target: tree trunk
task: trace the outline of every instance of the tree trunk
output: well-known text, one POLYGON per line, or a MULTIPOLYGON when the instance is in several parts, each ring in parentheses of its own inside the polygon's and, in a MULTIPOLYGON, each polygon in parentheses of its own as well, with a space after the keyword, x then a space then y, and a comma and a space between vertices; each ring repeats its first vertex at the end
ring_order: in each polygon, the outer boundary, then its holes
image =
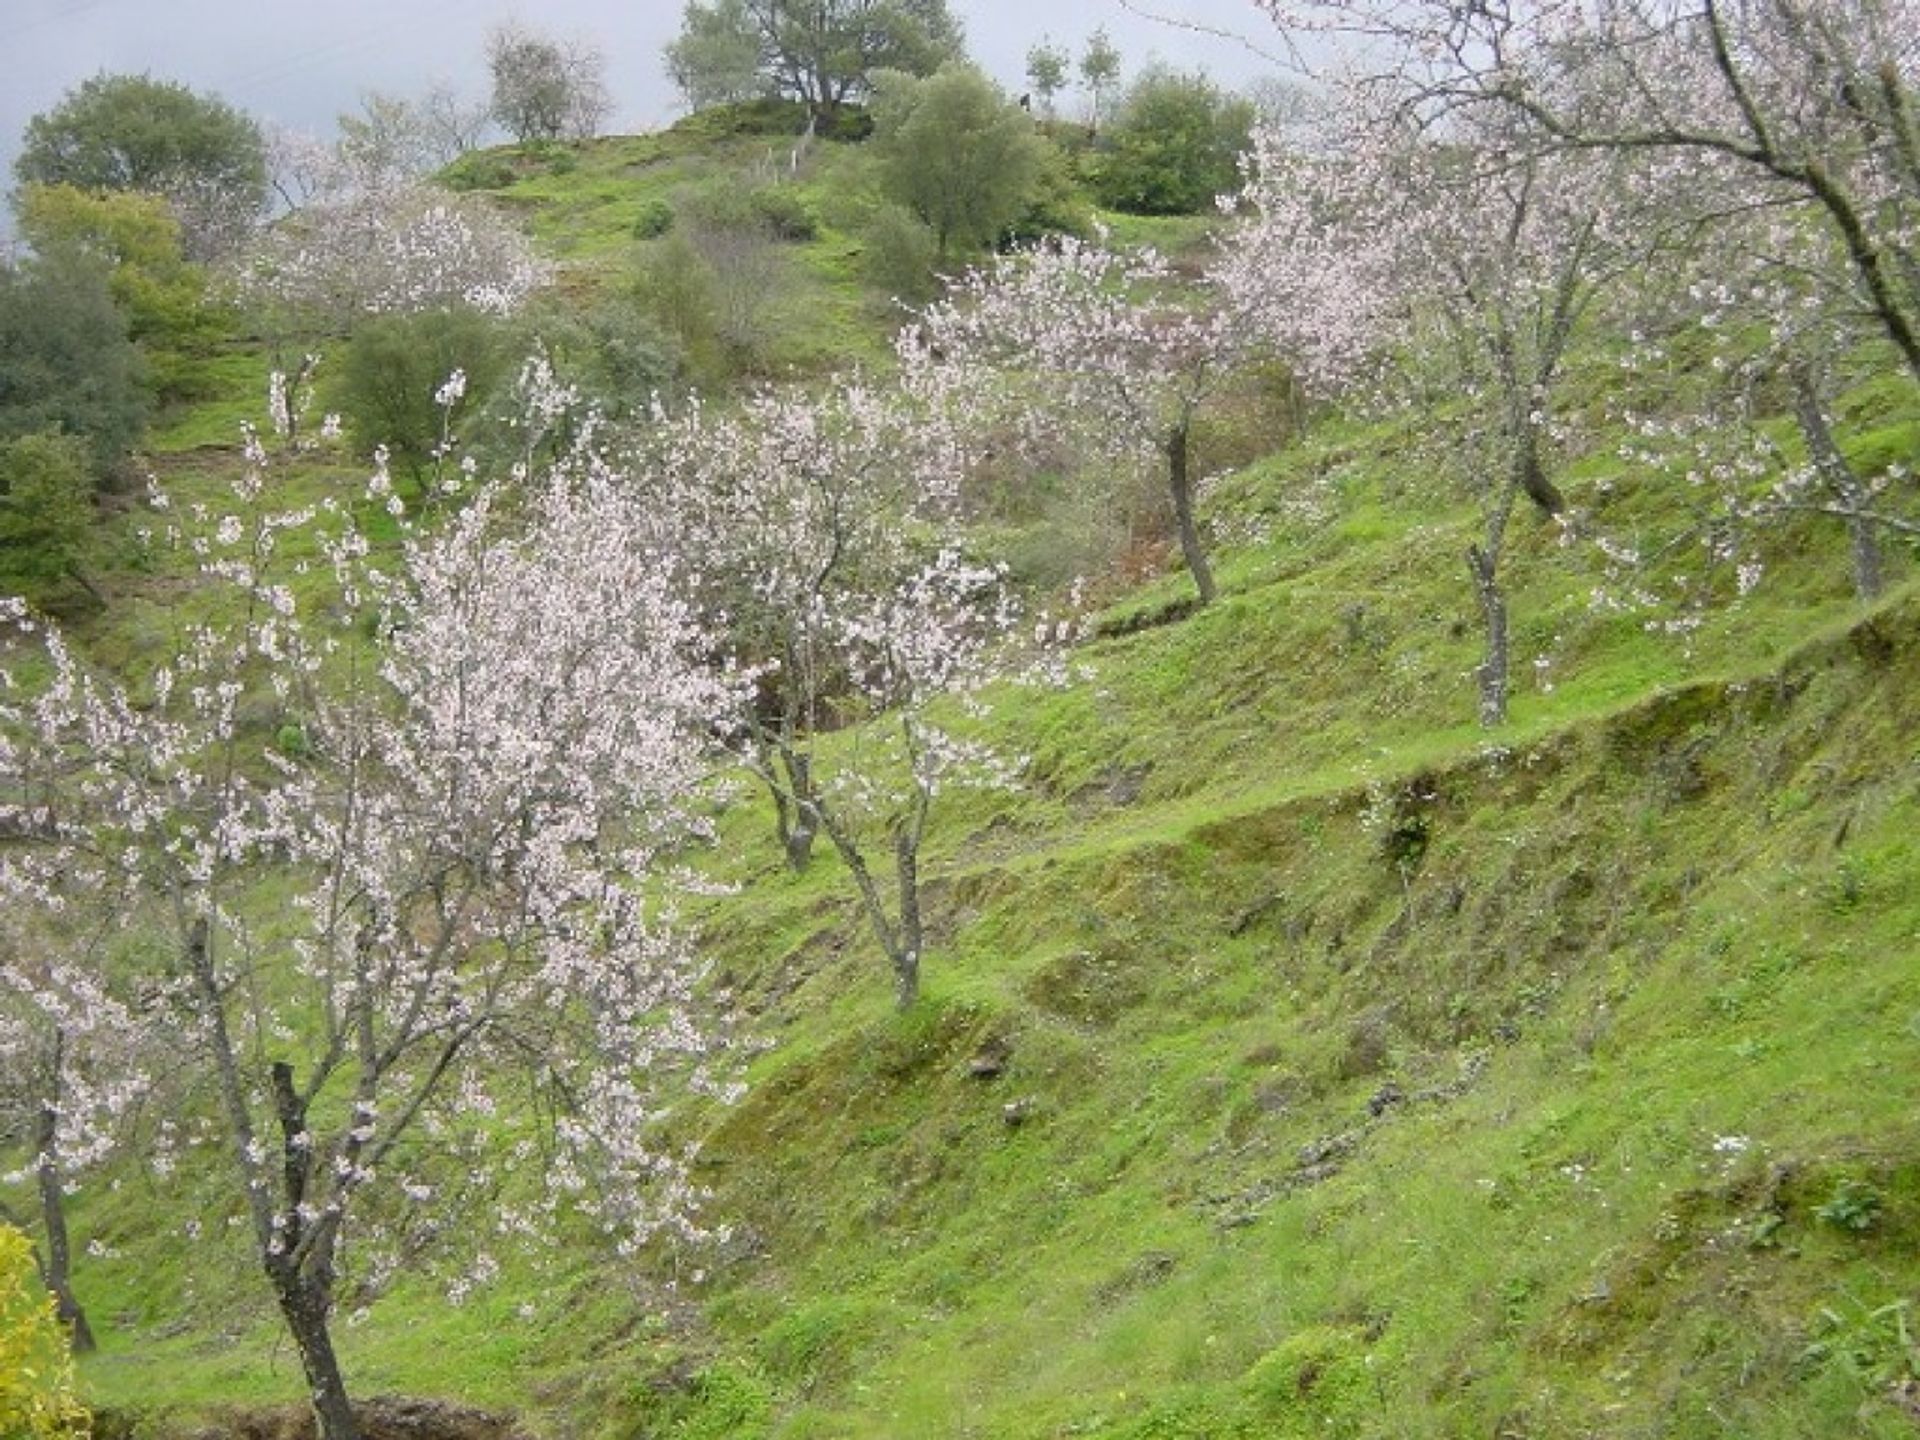
POLYGON ((917 1001, 919 990, 919 968, 924 936, 917 871, 917 826, 904 825, 894 836, 899 900, 899 920, 892 957, 896 979, 896 1000, 900 1011, 910 1010, 917 1001))
POLYGON ((787 775, 787 794, 791 796, 791 816, 786 813, 788 807, 784 796, 777 796, 781 802, 782 845, 789 868, 798 873, 807 870, 817 832, 815 796, 812 777, 810 756, 783 745, 779 759, 787 775))
POLYGON ((309 1389, 309 1398, 319 1426, 320 1440, 360 1440, 360 1432, 331 1340, 328 1321, 331 1304, 327 1287, 298 1274, 270 1270, 281 1309, 300 1354, 309 1389))
POLYGON ((1498 579, 1497 551, 1476 545, 1470 547, 1467 558, 1483 614, 1486 641, 1483 661, 1476 671, 1480 693, 1479 719, 1484 728, 1495 728, 1505 723, 1508 704, 1509 672, 1509 641, 1507 604, 1498 579))
MULTIPOLYGON (((36 1117, 37 1179, 43 1226, 47 1241, 47 1257, 43 1272, 46 1286, 54 1299, 57 1317, 69 1336, 74 1353, 90 1353, 96 1349, 95 1337, 71 1286, 71 1247, 64 1209, 64 1190, 58 1143, 58 1110, 52 1102, 43 1102, 36 1117)), ((65 1035, 56 1031, 51 1072, 57 1087, 64 1062, 65 1035)))
POLYGON ((1815 470, 1847 513, 1853 583, 1857 598, 1865 602, 1877 599, 1885 586, 1876 523, 1865 513, 1870 499, 1867 487, 1841 451, 1833 435, 1821 397, 1818 379, 1810 365, 1802 365, 1795 370, 1795 414, 1815 470))
POLYGON ((1188 425, 1183 422, 1170 432, 1166 445, 1170 490, 1180 542, 1186 564, 1196 584, 1201 606, 1209 605, 1216 598, 1217 590, 1207 557, 1200 541, 1194 514, 1190 467, 1190 434, 1188 425))
POLYGON ((1519 447, 1517 480, 1521 488, 1540 511, 1549 517, 1562 515, 1567 508, 1565 498, 1548 476, 1539 454, 1539 439, 1537 429, 1531 420, 1522 420, 1517 442, 1519 447))
POLYGON ((776 837, 785 855, 789 868, 798 872, 805 868, 804 858, 796 860, 795 851, 795 832, 794 807, 784 787, 763 775, 774 806, 776 837))
MULTIPOLYGON (((816 800, 812 809, 853 878, 872 932, 881 945, 895 973, 898 999, 904 1009, 917 997, 919 952, 917 935, 911 948, 902 941, 902 931, 888 916, 879 887, 852 833, 835 820, 833 814, 816 800)), ((917 890, 913 918, 917 930, 918 924, 917 890)), ((900 893, 907 893, 903 876, 900 893)))
POLYGON ((1871 601, 1878 598, 1884 587, 1880 546, 1874 523, 1868 516, 1856 511, 1848 516, 1853 581, 1857 599, 1871 601))

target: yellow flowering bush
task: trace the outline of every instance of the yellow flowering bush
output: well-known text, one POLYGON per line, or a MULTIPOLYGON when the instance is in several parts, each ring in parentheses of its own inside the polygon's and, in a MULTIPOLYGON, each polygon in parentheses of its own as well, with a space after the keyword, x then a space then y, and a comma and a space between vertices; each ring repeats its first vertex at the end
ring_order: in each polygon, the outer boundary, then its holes
POLYGON ((43 1440, 81 1436, 88 1433, 88 1415, 74 1397, 70 1357, 54 1313, 53 1301, 40 1282, 27 1239, 16 1229, 0 1224, 0 1436, 7 1440, 43 1440))

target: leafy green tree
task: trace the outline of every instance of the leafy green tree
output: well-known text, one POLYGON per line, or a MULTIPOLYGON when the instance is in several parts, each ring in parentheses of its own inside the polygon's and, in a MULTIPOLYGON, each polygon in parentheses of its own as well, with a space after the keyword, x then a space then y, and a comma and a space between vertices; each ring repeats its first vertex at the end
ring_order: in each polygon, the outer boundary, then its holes
POLYGON ((692 111, 750 100, 766 92, 770 82, 762 72, 762 41, 743 0, 715 0, 710 4, 691 3, 686 7, 681 34, 665 48, 666 68, 692 111))
POLYGON ((65 184, 24 186, 14 197, 20 232, 39 255, 82 253, 108 263, 108 289, 126 318, 130 337, 144 353, 157 396, 162 400, 195 398, 201 366, 210 351, 230 333, 229 312, 211 300, 206 269, 185 259, 180 221, 161 197, 136 192, 92 191, 65 184))
POLYGON ((85 443, 74 436, 46 433, 29 435, 0 443, 0 594, 21 594, 42 609, 75 579, 84 584, 81 567, 91 538, 93 515, 90 457, 85 443))
POLYGON ((461 422, 476 412, 502 376, 508 364, 507 332, 500 322, 467 308, 453 308, 406 315, 382 315, 361 325, 348 344, 328 392, 329 404, 341 414, 356 445, 368 453, 383 446, 394 465, 420 483, 455 440, 461 422), (449 400, 444 406, 437 397, 444 392, 449 400))
POLYGON ((204 257, 226 248, 235 227, 250 225, 264 205, 267 192, 265 149, 260 129, 250 117, 216 97, 146 75, 100 74, 82 83, 51 110, 30 119, 14 172, 21 183, 66 184, 84 189, 137 191, 165 196, 183 217, 190 253, 204 257))
POLYGON ((55 252, 16 267, 0 267, 0 441, 51 430, 83 437, 91 450, 95 478, 104 478, 136 442, 150 406, 140 354, 128 336, 127 322, 113 301, 106 264, 91 255, 55 252))
POLYGON ((889 300, 917 305, 933 299, 938 290, 937 245, 931 230, 918 216, 897 203, 885 203, 874 212, 862 232, 861 267, 866 281, 889 300))
POLYGON ((1211 210, 1217 196, 1239 188, 1239 158, 1249 147, 1255 111, 1251 102, 1217 88, 1204 74, 1179 72, 1157 67, 1144 72, 1131 87, 1107 136, 1094 178, 1094 192, 1101 203, 1115 209, 1142 214, 1193 214, 1211 210))
POLYGON ((922 80, 900 72, 885 72, 876 79, 873 146, 880 159, 884 192, 926 222, 935 240, 937 259, 944 263, 956 248, 966 250, 988 245, 1029 207, 1043 167, 1046 144, 1027 115, 971 64, 951 64, 922 80))
POLYGON ((1043 242, 1046 237, 1064 234, 1088 237, 1094 229, 1095 212, 1072 155, 1042 129, 1041 164, 1022 211, 995 239, 1000 247, 1029 246, 1043 242))
POLYGON ((963 55, 961 28, 943 0, 688 0, 680 36, 666 48, 668 69, 697 109, 696 95, 734 95, 742 78, 738 67, 749 51, 754 55, 757 90, 802 101, 814 116, 831 116, 845 103, 863 98, 872 88, 874 75, 886 69, 924 76, 963 55))
POLYGON ((49 1440, 86 1433, 86 1413, 74 1396, 70 1360, 54 1315, 52 1298, 40 1282, 30 1243, 17 1229, 0 1224, 0 1434, 12 1440, 49 1440))
POLYGON ((655 398, 673 390, 685 362, 678 342, 632 292, 603 294, 589 307, 561 297, 545 298, 521 319, 527 329, 538 336, 560 381, 573 386, 599 413, 619 421, 647 414, 655 398))
POLYGON ((1102 100, 1118 80, 1121 70, 1121 57, 1103 28, 1097 28, 1088 39, 1079 64, 1080 75, 1090 94, 1089 128, 1097 133, 1100 124, 1102 100))
POLYGON ((1066 87, 1070 58, 1066 51, 1050 42, 1044 42, 1029 49, 1026 62, 1026 74, 1034 94, 1038 96, 1042 112, 1046 116, 1053 116, 1055 97, 1066 87))

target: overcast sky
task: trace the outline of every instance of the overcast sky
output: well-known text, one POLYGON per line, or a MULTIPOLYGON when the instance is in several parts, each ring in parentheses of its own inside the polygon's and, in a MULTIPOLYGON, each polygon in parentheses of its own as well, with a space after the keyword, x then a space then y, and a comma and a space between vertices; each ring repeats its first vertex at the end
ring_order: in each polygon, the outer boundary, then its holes
MULTIPOLYGON (((593 41, 608 57, 614 132, 643 132, 672 122, 682 111, 662 67, 661 50, 679 29, 683 0, 376 0, 0 0, 0 162, 8 188, 24 125, 87 77, 103 71, 145 73, 215 93, 265 123, 325 135, 366 89, 413 96, 441 79, 475 100, 485 95, 484 42, 490 27, 512 17, 549 34, 593 41)), ((1183 68, 1199 68, 1238 88, 1273 69, 1273 30, 1249 0, 948 0, 965 24, 971 55, 1013 91, 1024 89, 1024 56, 1034 43, 1047 38, 1078 54, 1087 34, 1103 26, 1122 54, 1123 79, 1154 57, 1183 68)))

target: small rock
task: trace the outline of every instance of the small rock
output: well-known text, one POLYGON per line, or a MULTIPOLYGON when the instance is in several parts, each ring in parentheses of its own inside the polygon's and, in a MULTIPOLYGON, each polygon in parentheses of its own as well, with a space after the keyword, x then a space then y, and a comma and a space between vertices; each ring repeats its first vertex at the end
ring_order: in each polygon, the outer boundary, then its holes
POLYGON ((1024 1097, 1010 1102, 1002 1106, 1002 1117, 1004 1124, 1011 1128, 1019 1128, 1029 1119, 1035 1109, 1033 1099, 1024 1097))
POLYGON ((1353 1151, 1359 1139, 1357 1132, 1348 1131, 1326 1137, 1302 1147, 1298 1155, 1298 1168, 1302 1171, 1331 1162, 1337 1162, 1353 1151))
POLYGON ((1010 1047, 1005 1040, 993 1038, 985 1041, 968 1063, 968 1073, 972 1078, 983 1081, 997 1078, 1004 1072, 1010 1053, 1010 1047))

